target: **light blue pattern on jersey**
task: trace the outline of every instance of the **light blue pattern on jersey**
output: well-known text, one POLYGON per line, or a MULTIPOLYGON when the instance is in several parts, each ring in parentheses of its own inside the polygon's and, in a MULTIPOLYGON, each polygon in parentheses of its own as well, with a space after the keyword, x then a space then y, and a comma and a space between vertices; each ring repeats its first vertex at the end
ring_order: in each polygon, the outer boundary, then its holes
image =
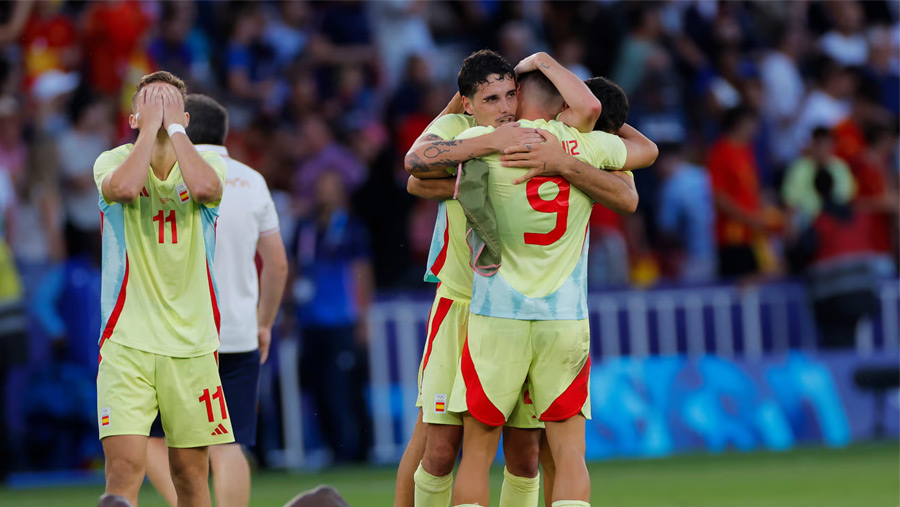
POLYGON ((215 273, 214 265, 216 238, 216 223, 218 216, 218 206, 212 208, 201 204, 200 208, 203 237, 206 249, 206 253, 207 267, 214 291, 216 301, 219 300, 218 290, 215 273))
POLYGON ((126 270, 127 260, 123 206, 117 203, 111 204, 106 203, 104 199, 99 197, 99 208, 103 212, 102 235, 103 248, 102 265, 101 306, 101 323, 99 343, 122 289, 126 270))
POLYGON ((446 201, 441 201, 439 206, 426 266, 426 272, 424 276, 424 282, 439 283, 440 281, 436 274, 430 271, 442 249, 449 248, 444 239, 448 227, 447 208, 446 201))
POLYGON ((558 290, 546 296, 538 298, 529 297, 519 292, 502 278, 502 270, 491 276, 483 276, 476 273, 473 282, 473 294, 470 309, 471 313, 485 316, 521 320, 580 320, 588 318, 587 299, 587 271, 588 243, 586 240, 578 262, 570 275, 558 290))

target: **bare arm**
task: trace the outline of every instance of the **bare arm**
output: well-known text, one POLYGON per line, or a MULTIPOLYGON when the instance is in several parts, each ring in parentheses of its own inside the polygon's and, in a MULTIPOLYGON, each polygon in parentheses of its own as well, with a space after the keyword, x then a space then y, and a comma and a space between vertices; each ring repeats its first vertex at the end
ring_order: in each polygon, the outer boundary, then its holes
POLYGON ((623 141, 626 147, 627 153, 626 159, 623 170, 632 170, 647 167, 654 163, 658 155, 658 148, 654 142, 650 140, 635 128, 627 124, 623 124, 617 134, 623 141))
POLYGON ((415 196, 426 199, 440 201, 453 198, 455 190, 455 178, 444 178, 422 179, 410 176, 408 180, 407 189, 408 193, 415 196))
MULTIPOLYGON (((445 178, 448 174, 448 169, 455 168, 461 163, 471 159, 495 153, 512 144, 523 144, 527 142, 541 142, 542 138, 531 129, 508 130, 519 125, 514 123, 502 126, 493 133, 473 138, 460 140, 446 140, 437 135, 423 132, 409 150, 405 158, 405 168, 408 173, 418 178, 445 178)), ((448 114, 459 114, 464 111, 458 91, 442 112, 431 123, 448 114)))
POLYGON ((744 210, 729 196, 722 192, 714 192, 714 202, 716 209, 725 215, 759 232, 765 231, 765 222, 760 218, 744 210))
MULTIPOLYGON (((203 158, 185 133, 177 132, 170 138, 172 142, 185 185, 193 198, 200 203, 208 203, 217 201, 222 197, 223 186, 218 174, 203 158)), ((182 96, 170 86, 162 89, 164 100, 164 122, 167 126, 173 123, 186 124, 186 118, 182 96)))
POLYGON ((514 144, 538 143, 544 140, 533 128, 518 128, 518 122, 501 126, 491 133, 466 139, 443 140, 438 135, 422 133, 405 157, 405 167, 408 173, 420 179, 435 178, 444 178, 448 176, 448 168, 455 168, 462 162, 502 151, 507 146, 514 144))
POLYGON ((544 52, 538 52, 522 60, 516 67, 516 74, 536 70, 542 72, 555 86, 568 106, 560 115, 558 120, 582 132, 589 132, 593 130, 595 124, 601 113, 602 105, 584 82, 573 73, 564 67, 548 54, 544 52))
POLYGON ((262 260, 262 269, 260 279, 260 291, 257 311, 258 317, 258 335, 261 363, 266 361, 271 341, 271 329, 276 317, 281 301, 287 279, 288 265, 285 249, 280 235, 277 230, 272 233, 260 237, 257 244, 257 251, 262 260))
POLYGON ((111 202, 130 203, 137 199, 140 192, 147 180, 153 146, 163 118, 163 102, 159 87, 151 85, 142 89, 140 95, 136 101, 136 113, 135 118, 139 132, 133 148, 123 163, 116 169, 105 177, 102 183, 102 193, 105 200, 111 202))
POLYGON ((501 157, 502 164, 507 167, 516 167, 529 168, 528 172, 512 183, 520 184, 535 176, 561 176, 587 195, 593 200, 620 214, 634 213, 638 203, 638 195, 631 175, 620 171, 607 171, 596 168, 566 153, 557 138, 548 132, 542 131, 544 136, 548 138, 546 143, 531 146, 530 150, 521 151, 516 147, 511 148, 508 154, 501 157))

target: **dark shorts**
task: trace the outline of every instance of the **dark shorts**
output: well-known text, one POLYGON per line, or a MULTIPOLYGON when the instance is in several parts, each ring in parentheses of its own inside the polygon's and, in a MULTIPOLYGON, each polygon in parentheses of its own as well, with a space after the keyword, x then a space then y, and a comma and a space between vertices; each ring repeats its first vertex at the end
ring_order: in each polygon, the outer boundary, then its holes
MULTIPOLYGON (((248 352, 236 353, 219 353, 219 371, 228 411, 234 434, 235 442, 251 448, 255 443, 257 420, 258 392, 260 368, 260 354, 258 350, 248 352)), ((151 429, 150 437, 165 437, 158 415, 151 429)))

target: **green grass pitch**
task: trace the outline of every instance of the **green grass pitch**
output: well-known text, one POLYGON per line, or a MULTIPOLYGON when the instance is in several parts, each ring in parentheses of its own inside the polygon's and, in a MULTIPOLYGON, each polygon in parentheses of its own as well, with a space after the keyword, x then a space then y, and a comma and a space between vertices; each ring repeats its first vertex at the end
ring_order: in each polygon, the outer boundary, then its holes
MULTIPOLYGON (((803 449, 781 453, 729 453, 717 456, 699 455, 649 460, 621 460, 590 464, 593 506, 644 507, 900 507, 900 449, 895 441, 889 443, 860 445, 838 450, 819 448, 803 449)), ((369 467, 342 469, 310 474, 275 472, 262 472, 254 474, 251 506, 280 506, 298 492, 322 484, 331 484, 343 494, 351 506, 371 507, 392 506, 395 470, 388 468, 369 467)), ((0 506, 94 506, 103 486, 94 484, 85 486, 31 490, 0 489, 0 506)), ((140 500, 140 507, 164 507, 164 503, 149 484, 144 483, 140 500)), ((502 470, 496 467, 492 476, 492 506, 497 504, 502 470)))

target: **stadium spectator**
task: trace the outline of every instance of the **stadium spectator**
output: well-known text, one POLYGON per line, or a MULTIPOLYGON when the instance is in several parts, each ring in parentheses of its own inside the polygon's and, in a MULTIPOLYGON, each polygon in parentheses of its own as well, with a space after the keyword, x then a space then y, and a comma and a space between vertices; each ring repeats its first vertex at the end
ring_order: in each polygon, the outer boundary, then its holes
POLYGON ((256 108, 261 107, 265 110, 272 110, 279 105, 282 98, 279 94, 275 51, 263 40, 265 21, 261 4, 247 3, 235 12, 231 34, 225 58, 225 68, 227 89, 234 101, 232 105, 238 110, 232 114, 232 122, 240 129, 245 128, 256 108))
POLYGON ((195 4, 188 2, 164 2, 162 6, 159 34, 149 43, 148 52, 156 67, 170 71, 174 74, 194 78, 195 74, 194 70, 203 65, 188 40, 193 27, 195 19, 195 4))
POLYGON ((793 253, 797 262, 805 266, 805 273, 823 346, 827 348, 849 348, 854 346, 857 326, 863 318, 877 313, 879 306, 875 291, 877 280, 876 259, 869 229, 871 223, 853 211, 851 206, 834 202, 834 180, 829 171, 817 169, 814 178, 815 189, 822 204, 822 212, 798 239, 793 253))
POLYGON ((898 215, 900 215, 900 203, 897 190, 898 178, 896 171, 891 169, 897 155, 896 133, 888 128, 875 125, 869 128, 866 134, 867 145, 865 150, 851 165, 857 188, 856 199, 854 203, 854 209, 870 222, 871 242, 874 251, 882 256, 879 266, 881 274, 890 275, 896 272, 896 259, 898 231, 898 215))
POLYGON ((37 2, 22 35, 23 56, 25 65, 25 85, 28 89, 42 73, 50 71, 67 72, 78 68, 80 57, 78 42, 78 34, 73 20, 62 12, 63 2, 37 2))
POLYGON ((754 250, 754 245, 760 235, 765 232, 765 223, 763 219, 757 166, 751 143, 756 134, 758 122, 756 113, 740 106, 725 113, 722 125, 722 135, 710 150, 707 162, 711 177, 716 214, 716 230, 719 259, 719 275, 725 278, 735 278, 754 274, 759 271, 759 263, 754 250))
POLYGON ((821 126, 832 128, 846 118, 850 113, 849 99, 854 93, 856 82, 854 75, 849 69, 840 66, 835 62, 826 58, 821 58, 815 62, 817 87, 808 94, 795 122, 793 138, 795 144, 793 153, 787 158, 792 159, 798 154, 800 147, 807 145, 813 129, 821 126))
POLYGON ((824 53, 842 65, 847 66, 856 66, 865 64, 868 56, 868 45, 866 37, 863 31, 864 15, 861 3, 848 0, 840 0, 827 3, 834 28, 828 32, 820 39, 819 44, 824 53))
POLYGON ((304 161, 294 173, 293 186, 299 216, 306 216, 310 211, 311 198, 321 174, 330 171, 334 171, 340 174, 344 191, 349 194, 355 191, 365 180, 368 174, 367 168, 346 148, 337 141, 328 125, 319 117, 311 115, 302 121, 297 130, 295 145, 304 161))
POLYGON ((805 84, 799 68, 799 60, 803 54, 806 42, 806 34, 802 27, 790 25, 782 28, 777 37, 777 45, 763 59, 760 65, 760 75, 762 80, 764 96, 764 107, 762 112, 771 124, 771 136, 772 156, 776 163, 783 165, 789 162, 795 153, 791 132, 794 120, 799 112, 805 93, 805 84))
POLYGON ((113 131, 113 110, 109 101, 94 96, 71 102, 72 128, 61 135, 58 141, 59 152, 66 155, 59 158, 60 175, 62 179, 62 191, 66 220, 65 225, 66 243, 69 255, 74 256, 86 254, 99 266, 100 262, 100 239, 96 232, 100 227, 100 215, 93 208, 97 200, 97 193, 93 178, 93 163, 99 155, 112 147, 113 131))
POLYGON ((363 392, 363 384, 367 367, 367 327, 365 315, 372 296, 373 284, 368 235, 360 222, 350 214, 348 196, 342 173, 327 167, 315 173, 313 213, 298 224, 291 246, 291 256, 295 272, 293 294, 301 338, 300 364, 301 384, 311 392, 319 418, 319 428, 336 462, 344 463, 366 458, 368 417, 363 392), (354 407, 350 413, 346 407, 354 407))
POLYGON ((380 56, 384 66, 385 85, 388 90, 394 90, 401 81, 399 79, 410 56, 415 55, 426 58, 433 58, 436 50, 432 36, 427 24, 427 9, 428 3, 424 0, 394 0, 369 3, 371 14, 374 34, 380 56))
POLYGON ((671 276, 680 281, 707 283, 713 281, 716 275, 717 257, 715 245, 715 220, 710 177, 706 170, 685 160, 680 145, 670 145, 663 148, 655 166, 662 178, 660 193, 660 203, 657 220, 661 235, 672 248, 664 250, 664 262, 670 263, 671 276))
POLYGON ((813 131, 807 155, 793 162, 786 172, 781 191, 782 198, 789 211, 793 212, 799 223, 806 224, 815 220, 823 205, 815 186, 816 175, 821 171, 826 171, 831 175, 833 194, 830 199, 838 205, 846 205, 853 199, 855 192, 854 178, 845 162, 834 155, 834 143, 831 131, 823 126, 813 131))
POLYGON ((144 10, 145 4, 132 1, 120 2, 99 2, 90 4, 84 16, 84 31, 82 37, 84 47, 82 51, 86 55, 104 55, 103 58, 87 58, 87 80, 96 92, 115 97, 121 90, 123 79, 135 53, 140 51, 144 36, 153 22, 144 10))

